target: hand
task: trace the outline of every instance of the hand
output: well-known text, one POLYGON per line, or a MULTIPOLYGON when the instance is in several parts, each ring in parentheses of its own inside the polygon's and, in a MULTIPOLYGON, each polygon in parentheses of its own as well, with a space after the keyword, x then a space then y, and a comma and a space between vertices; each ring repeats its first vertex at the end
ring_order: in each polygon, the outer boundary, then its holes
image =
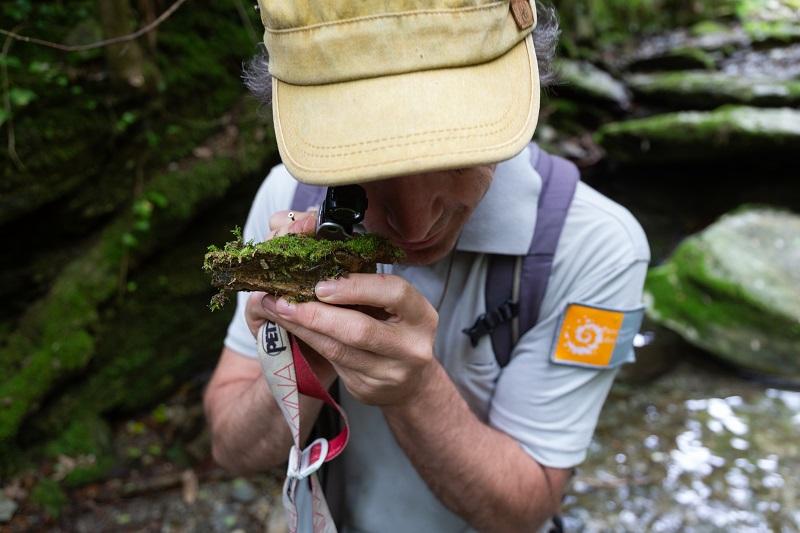
MULTIPOLYGON (((266 240, 291 233, 300 234, 313 234, 316 226, 316 209, 304 212, 293 212, 294 221, 288 216, 291 211, 279 211, 273 214, 269 221, 269 233, 266 240)), ((263 292, 254 291, 250 294, 246 307, 245 314, 247 325, 255 338, 258 330, 264 322, 270 318, 264 311, 262 300, 269 297, 263 292)), ((304 343, 300 343, 304 355, 323 385, 330 386, 335 379, 335 372, 328 362, 304 343)))
POLYGON ((292 305, 283 299, 277 300, 268 296, 262 300, 265 315, 304 341, 331 363, 343 383, 354 397, 366 404, 386 406, 403 404, 413 398, 430 380, 436 363, 433 352, 439 315, 426 299, 407 281, 397 276, 374 274, 352 274, 343 278, 320 282, 315 289, 319 301, 292 305), (381 319, 352 308, 339 306, 368 306, 385 312, 386 318, 381 319))

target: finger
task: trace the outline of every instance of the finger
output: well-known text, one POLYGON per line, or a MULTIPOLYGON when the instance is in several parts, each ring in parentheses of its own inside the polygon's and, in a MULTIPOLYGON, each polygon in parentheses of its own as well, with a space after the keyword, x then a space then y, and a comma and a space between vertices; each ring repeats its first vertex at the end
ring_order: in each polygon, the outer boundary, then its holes
POLYGON ((400 345, 397 332, 386 324, 354 309, 343 308, 317 302, 309 302, 301 304, 290 304, 283 299, 276 301, 276 314, 282 318, 307 329, 324 335, 344 344, 381 355, 390 357, 394 347, 400 345))
POLYGON ((316 210, 311 210, 303 212, 283 210, 275 213, 270 217, 269 224, 269 229, 279 235, 290 233, 313 233, 316 225, 316 210))
POLYGON ((281 210, 276 212, 270 217, 269 224, 270 231, 286 225, 292 223, 292 218, 288 216, 291 212, 296 222, 314 215, 314 211, 299 211, 281 210))
POLYGON ((335 366, 357 371, 364 371, 374 366, 374 361, 384 360, 373 354, 355 347, 347 345, 333 338, 318 332, 310 330, 296 323, 284 319, 275 313, 273 304, 274 300, 265 300, 266 312, 270 320, 278 324, 300 339, 335 366))
POLYGON ((323 302, 338 305, 364 305, 381 308, 411 324, 418 324, 436 321, 436 312, 427 300, 407 281, 399 276, 379 274, 366 274, 357 273, 333 280, 325 280, 318 283, 315 289, 317 298, 323 302))
POLYGON ((270 299, 274 302, 275 298, 264 293, 255 291, 249 295, 245 310, 245 317, 248 328, 254 337, 257 337, 257 332, 260 326, 270 317, 265 308, 264 300, 270 299))

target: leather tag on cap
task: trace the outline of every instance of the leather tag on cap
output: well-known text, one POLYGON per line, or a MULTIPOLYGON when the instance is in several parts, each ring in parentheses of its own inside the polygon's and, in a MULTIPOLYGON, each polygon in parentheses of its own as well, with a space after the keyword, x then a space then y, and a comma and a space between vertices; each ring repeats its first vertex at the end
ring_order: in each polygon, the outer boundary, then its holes
POLYGON ((522 30, 527 29, 533 26, 535 21, 533 10, 530 4, 529 0, 510 0, 512 15, 519 29, 522 30))

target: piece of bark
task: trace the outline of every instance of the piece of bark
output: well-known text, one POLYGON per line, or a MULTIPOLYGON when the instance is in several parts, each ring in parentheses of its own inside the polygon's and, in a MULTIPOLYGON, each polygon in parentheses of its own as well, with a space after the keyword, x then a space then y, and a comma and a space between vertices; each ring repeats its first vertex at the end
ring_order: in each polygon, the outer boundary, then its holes
POLYGON ((403 252, 384 238, 370 234, 359 235, 350 240, 340 241, 321 240, 307 235, 286 235, 256 244, 243 241, 238 233, 237 240, 228 243, 221 249, 211 246, 205 257, 204 270, 211 273, 213 286, 221 291, 211 299, 211 310, 220 308, 234 291, 260 291, 296 302, 315 300, 314 286, 321 280, 336 278, 351 272, 374 273, 378 263, 395 263, 403 258, 403 252))

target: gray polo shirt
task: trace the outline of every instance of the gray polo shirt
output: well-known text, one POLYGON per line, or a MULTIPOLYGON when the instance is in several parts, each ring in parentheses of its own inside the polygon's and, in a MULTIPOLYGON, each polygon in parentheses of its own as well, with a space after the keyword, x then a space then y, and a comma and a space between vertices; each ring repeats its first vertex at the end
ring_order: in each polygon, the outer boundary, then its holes
MULTIPOLYGON (((511 362, 502 370, 495 361, 490 338, 485 335, 474 349, 463 332, 485 309, 484 293, 489 253, 519 255, 527 253, 533 234, 541 179, 531 163, 532 146, 497 166, 492 184, 465 227, 451 256, 429 266, 381 265, 381 271, 407 278, 434 306, 441 300, 435 349, 437 357, 477 416, 489 425, 512 436, 533 459, 546 466, 568 468, 583 462, 602 406, 617 369, 557 364, 551 361, 568 304, 580 304, 608 310, 627 311, 641 306, 642 289, 650 256, 644 232, 628 211, 583 183, 579 183, 555 255, 553 268, 536 327, 523 334, 513 351, 511 362), (451 259, 450 278, 444 296, 445 280, 451 259)), ((351 423, 351 440, 344 454, 331 464, 346 481, 345 531, 383 532, 406 531, 468 531, 466 523, 439 503, 398 446, 379 409, 359 403, 342 387, 341 402, 351 423)), ((297 184, 281 164, 272 170, 257 194, 244 230, 244 238, 262 242, 268 233, 268 220, 273 212, 289 208, 297 184)), ((257 357, 255 342, 243 319, 247 293, 239 295, 236 311, 224 344, 244 356, 257 357)), ((615 346, 615 353, 623 352, 622 360, 633 360, 633 347, 615 346)))

